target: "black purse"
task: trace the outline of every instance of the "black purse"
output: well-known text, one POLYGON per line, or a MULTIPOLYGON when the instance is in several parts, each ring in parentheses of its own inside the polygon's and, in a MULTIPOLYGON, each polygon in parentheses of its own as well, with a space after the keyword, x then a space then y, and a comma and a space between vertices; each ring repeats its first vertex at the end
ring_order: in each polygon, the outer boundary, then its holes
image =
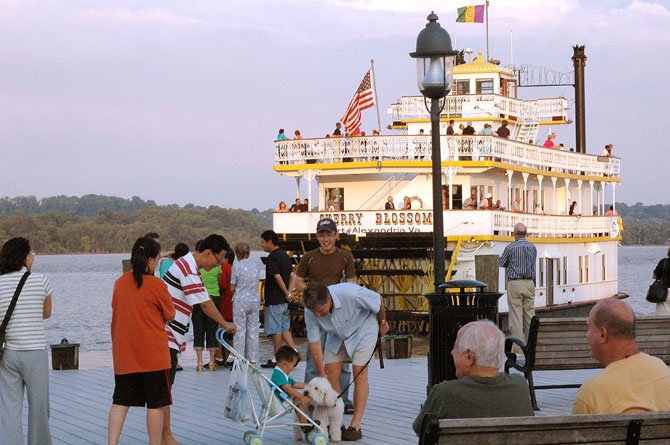
POLYGON ((667 266, 667 260, 663 261, 662 273, 660 279, 656 279, 650 286, 646 296, 646 300, 652 303, 664 303, 667 299, 668 293, 668 289, 666 285, 662 280, 663 277, 665 277, 665 270, 667 266))
POLYGON ((6 313, 1 326, 0 327, 0 361, 2 360, 4 353, 4 340, 6 329, 8 324, 17 302, 20 293, 27 279, 31 272, 30 271, 26 271, 20 280, 18 284, 12 299, 6 313))

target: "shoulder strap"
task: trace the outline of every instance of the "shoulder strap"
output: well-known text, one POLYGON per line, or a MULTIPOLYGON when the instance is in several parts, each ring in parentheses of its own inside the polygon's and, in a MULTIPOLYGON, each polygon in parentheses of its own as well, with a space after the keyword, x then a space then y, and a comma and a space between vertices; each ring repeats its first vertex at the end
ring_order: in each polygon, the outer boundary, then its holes
POLYGON ((9 306, 2 323, 0 327, 0 343, 4 342, 5 331, 9 322, 11 316, 15 307, 20 293, 28 277, 31 273, 30 271, 26 271, 20 280, 18 284, 15 292, 9 306))

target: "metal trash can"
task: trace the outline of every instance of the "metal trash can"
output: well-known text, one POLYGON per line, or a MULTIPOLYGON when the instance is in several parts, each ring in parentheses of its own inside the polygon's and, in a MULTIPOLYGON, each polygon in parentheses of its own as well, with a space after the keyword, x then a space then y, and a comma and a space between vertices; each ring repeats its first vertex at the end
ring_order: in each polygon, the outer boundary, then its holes
POLYGON ((50 345, 52 356, 52 370, 75 370, 79 369, 79 359, 78 355, 80 343, 69 343, 67 339, 63 339, 60 344, 54 344, 50 345))
POLYGON ((486 283, 474 280, 455 280, 442 284, 438 288, 438 292, 425 294, 423 296, 429 300, 429 342, 428 365, 428 391, 434 385, 446 380, 456 379, 455 367, 451 353, 455 343, 458 331, 462 326, 472 321, 487 319, 498 324, 498 300, 503 294, 498 292, 485 292, 486 283), (448 289, 460 289, 456 292, 449 292, 448 289))

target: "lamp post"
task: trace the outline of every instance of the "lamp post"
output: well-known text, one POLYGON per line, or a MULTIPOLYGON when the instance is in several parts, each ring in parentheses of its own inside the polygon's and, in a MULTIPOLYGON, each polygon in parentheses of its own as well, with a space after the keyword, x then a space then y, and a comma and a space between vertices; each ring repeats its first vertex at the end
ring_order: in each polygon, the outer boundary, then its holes
POLYGON ((417 60, 417 80, 419 89, 426 99, 431 99, 430 108, 426 105, 431 117, 432 147, 432 160, 433 212, 434 282, 435 292, 439 291, 438 287, 445 279, 445 256, 441 172, 440 127, 439 129, 440 114, 444 106, 439 103, 449 92, 451 88, 454 56, 459 52, 452 50, 450 34, 439 25, 437 15, 433 11, 427 18, 428 24, 417 36, 416 51, 409 55, 417 60))

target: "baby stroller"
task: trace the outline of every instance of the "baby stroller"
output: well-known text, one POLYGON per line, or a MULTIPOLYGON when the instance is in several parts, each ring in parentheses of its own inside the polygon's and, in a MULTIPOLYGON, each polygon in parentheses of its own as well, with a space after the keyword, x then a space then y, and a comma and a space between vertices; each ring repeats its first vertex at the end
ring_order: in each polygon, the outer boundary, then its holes
POLYGON ((328 436, 314 420, 297 406, 292 401, 285 392, 264 375, 224 339, 225 330, 219 328, 216 334, 217 341, 230 352, 234 359, 228 393, 226 400, 225 416, 239 423, 255 425, 255 429, 245 432, 243 438, 245 445, 262 445, 264 433, 269 428, 290 427, 298 428, 302 426, 313 426, 313 429, 305 435, 308 442, 315 445, 328 445, 328 436), (261 403, 260 410, 248 392, 247 376, 250 376, 261 403), (300 412, 310 423, 301 423, 294 415, 294 411, 300 412))

